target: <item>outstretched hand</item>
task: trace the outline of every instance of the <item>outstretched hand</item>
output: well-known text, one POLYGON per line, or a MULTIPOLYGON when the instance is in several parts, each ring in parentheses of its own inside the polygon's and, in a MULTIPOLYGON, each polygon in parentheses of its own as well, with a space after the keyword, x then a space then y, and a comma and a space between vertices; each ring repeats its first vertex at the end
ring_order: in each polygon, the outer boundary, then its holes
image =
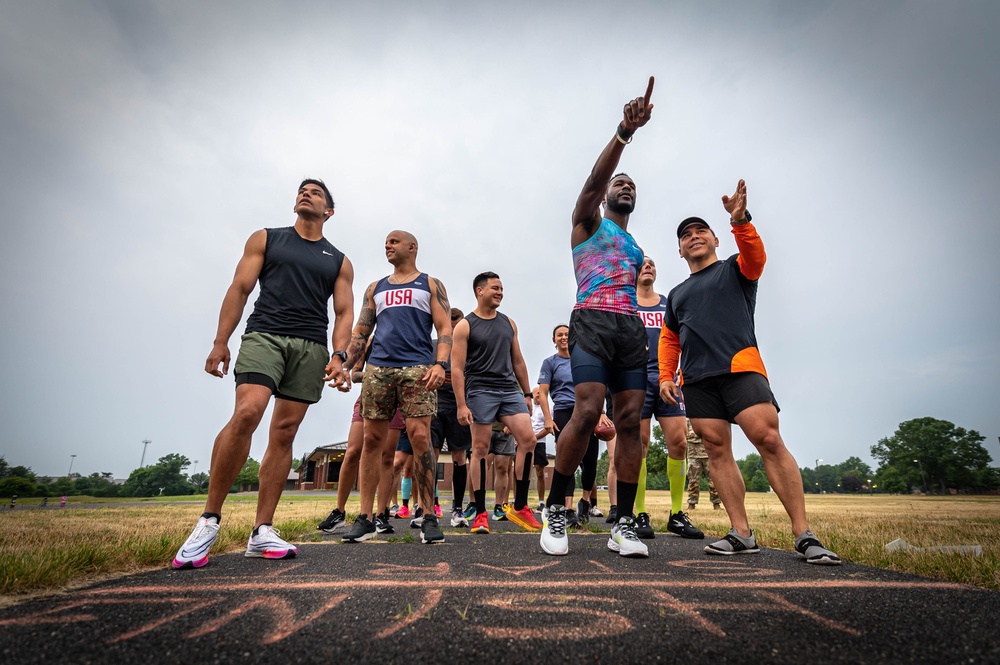
POLYGON ((622 128, 629 136, 639 128, 645 125, 651 117, 653 106, 650 102, 652 92, 654 84, 654 77, 650 76, 647 88, 644 96, 635 99, 624 105, 623 112, 622 128))
POLYGON ((744 180, 740 179, 737 185, 736 190, 732 196, 722 196, 722 202, 734 223, 744 223, 746 216, 746 188, 744 180))

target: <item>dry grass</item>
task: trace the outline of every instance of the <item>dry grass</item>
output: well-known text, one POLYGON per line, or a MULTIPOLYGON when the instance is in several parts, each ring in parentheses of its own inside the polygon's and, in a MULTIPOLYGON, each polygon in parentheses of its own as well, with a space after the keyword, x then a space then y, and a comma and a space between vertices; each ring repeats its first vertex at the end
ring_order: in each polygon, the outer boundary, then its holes
MULTIPOLYGON (((838 552, 847 561, 1000 590, 1000 547, 995 536, 1000 533, 1000 497, 826 496, 807 496, 811 526, 828 547, 838 552), (900 537, 917 546, 980 544, 984 550, 984 557, 934 553, 884 552, 885 543, 900 537)), ((112 574, 128 573, 166 566, 189 532, 202 506, 197 502, 176 505, 138 501, 125 507, 112 506, 88 509, 18 510, 0 513, 0 594, 8 596, 63 588, 112 574)), ((276 516, 283 536, 294 542, 319 540, 315 526, 334 506, 333 496, 299 493, 284 496, 276 516)), ((749 518, 763 545, 790 550, 793 539, 787 517, 774 494, 748 494, 746 500, 749 518)), ((236 552, 243 548, 254 520, 255 496, 229 498, 215 552, 236 552)), ((712 511, 703 492, 703 502, 690 514, 693 522, 711 536, 721 536, 730 528, 724 511, 712 511)), ((664 529, 669 507, 668 492, 648 492, 646 503, 658 531, 664 529)), ((356 497, 347 511, 357 510, 356 497)), ((608 506, 606 494, 601 499, 603 509, 608 506)))

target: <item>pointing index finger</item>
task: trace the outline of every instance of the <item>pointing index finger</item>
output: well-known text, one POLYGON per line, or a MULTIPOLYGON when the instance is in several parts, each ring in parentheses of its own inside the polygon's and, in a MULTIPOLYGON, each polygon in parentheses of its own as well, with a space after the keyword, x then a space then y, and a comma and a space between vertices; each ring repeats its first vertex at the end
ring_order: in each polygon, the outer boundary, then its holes
POLYGON ((654 76, 650 76, 647 88, 644 97, 644 106, 649 104, 654 84, 654 76))

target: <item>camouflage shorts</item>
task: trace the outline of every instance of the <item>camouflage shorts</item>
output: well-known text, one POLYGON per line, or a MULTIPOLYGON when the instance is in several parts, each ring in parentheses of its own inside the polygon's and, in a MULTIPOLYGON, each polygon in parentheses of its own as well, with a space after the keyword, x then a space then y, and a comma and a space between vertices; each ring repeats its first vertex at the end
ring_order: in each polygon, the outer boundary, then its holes
POLYGON ((432 416, 437 413, 437 392, 426 390, 420 379, 427 373, 430 365, 423 365, 404 367, 376 367, 369 364, 362 384, 361 397, 361 414, 364 418, 374 420, 390 420, 398 407, 405 418, 432 416))

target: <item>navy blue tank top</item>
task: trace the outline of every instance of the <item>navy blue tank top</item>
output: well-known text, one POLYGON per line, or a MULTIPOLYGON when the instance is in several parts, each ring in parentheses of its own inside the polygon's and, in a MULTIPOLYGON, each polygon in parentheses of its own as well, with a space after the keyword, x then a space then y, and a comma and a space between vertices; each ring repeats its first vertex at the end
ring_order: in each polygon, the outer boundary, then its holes
POLYGON ((647 334, 648 354, 647 371, 658 375, 659 371, 658 364, 658 345, 667 304, 666 296, 660 295, 658 304, 648 307, 638 305, 638 314, 646 329, 647 334))
POLYGON ((376 285, 373 295, 376 313, 376 324, 369 363, 381 367, 405 367, 430 364, 435 360, 435 348, 432 341, 433 325, 429 276, 422 272, 415 280, 402 284, 391 284, 388 277, 382 278, 376 285))

